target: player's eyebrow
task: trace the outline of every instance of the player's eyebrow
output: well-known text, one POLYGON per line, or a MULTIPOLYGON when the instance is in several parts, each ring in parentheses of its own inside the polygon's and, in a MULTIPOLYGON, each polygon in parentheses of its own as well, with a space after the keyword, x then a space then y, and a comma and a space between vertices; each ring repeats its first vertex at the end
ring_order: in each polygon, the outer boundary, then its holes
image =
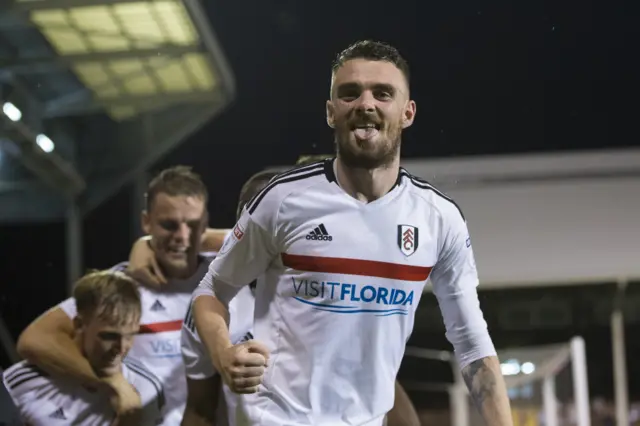
POLYGON ((376 83, 368 85, 363 85, 359 83, 353 82, 347 82, 339 85, 336 90, 338 94, 351 91, 361 91, 365 87, 369 87, 375 91, 383 91, 388 92, 393 95, 398 91, 393 85, 386 83, 376 83))

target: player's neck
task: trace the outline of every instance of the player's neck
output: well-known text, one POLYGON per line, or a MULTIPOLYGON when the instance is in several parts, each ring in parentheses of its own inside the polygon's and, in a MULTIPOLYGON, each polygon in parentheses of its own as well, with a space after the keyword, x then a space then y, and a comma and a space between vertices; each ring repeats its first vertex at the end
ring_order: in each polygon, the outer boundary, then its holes
POLYGON ((374 169, 366 169, 352 168, 344 165, 338 156, 335 162, 334 170, 339 186, 350 195, 358 200, 366 203, 374 201, 386 195, 394 186, 398 178, 400 160, 398 155, 390 164, 374 169))

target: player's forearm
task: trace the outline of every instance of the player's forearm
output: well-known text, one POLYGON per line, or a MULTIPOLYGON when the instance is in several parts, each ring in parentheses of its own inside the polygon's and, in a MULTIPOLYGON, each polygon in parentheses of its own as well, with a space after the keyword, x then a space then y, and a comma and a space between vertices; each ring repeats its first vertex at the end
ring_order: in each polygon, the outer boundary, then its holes
POLYGON ((396 380, 395 389, 395 398, 394 405, 391 411, 388 412, 387 417, 387 426, 420 426, 420 421, 417 413, 409 397, 400 384, 396 380))
POLYGON ((229 319, 228 309, 215 297, 203 295, 195 299, 193 309, 196 328, 216 369, 221 372, 219 355, 226 349, 233 345, 230 340, 228 325, 229 319))
POLYGON ((72 338, 68 335, 64 333, 54 333, 31 335, 25 331, 18 341, 18 351, 20 356, 50 374, 68 377, 86 385, 93 386, 98 386, 102 383, 72 338))
POLYGON ((480 412, 486 424, 490 426, 512 426, 513 422, 505 383, 502 375, 498 358, 494 356, 490 356, 478 360, 471 363, 462 370, 462 375, 469 390, 471 396, 476 406, 480 412))

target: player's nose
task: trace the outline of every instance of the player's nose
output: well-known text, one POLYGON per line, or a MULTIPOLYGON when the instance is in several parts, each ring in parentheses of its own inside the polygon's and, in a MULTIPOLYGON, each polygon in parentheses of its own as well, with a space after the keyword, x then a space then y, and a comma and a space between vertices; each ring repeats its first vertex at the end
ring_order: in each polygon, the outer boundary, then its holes
POLYGON ((364 91, 361 95, 356 102, 356 110, 360 113, 370 113, 374 112, 376 108, 375 105, 375 98, 371 92, 372 91, 364 91))

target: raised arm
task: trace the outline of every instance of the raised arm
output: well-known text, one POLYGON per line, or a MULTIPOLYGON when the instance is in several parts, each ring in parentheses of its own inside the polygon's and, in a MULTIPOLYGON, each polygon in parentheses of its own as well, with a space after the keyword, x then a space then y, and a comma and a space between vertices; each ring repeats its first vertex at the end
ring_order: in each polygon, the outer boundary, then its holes
POLYGON ((102 385, 102 381, 98 378, 87 360, 82 354, 74 341, 74 331, 72 319, 59 305, 46 312, 36 319, 23 331, 18 340, 17 347, 19 355, 31 363, 51 374, 69 377, 89 386, 97 386, 102 385))
MULTIPOLYGON (((129 264, 127 268, 127 273, 144 285, 151 288, 160 288, 168 282, 162 271, 149 244, 150 236, 143 236, 134 242, 129 257, 129 264)), ((201 250, 204 252, 216 252, 220 250, 226 237, 230 231, 229 229, 217 229, 209 228, 203 233, 201 250)))
POLYGON ((512 416, 504 379, 501 373, 499 362, 480 307, 477 290, 479 281, 472 249, 466 223, 458 211, 451 208, 450 214, 443 214, 442 225, 443 231, 439 258, 431 274, 434 292, 438 300, 445 325, 447 338, 453 346, 461 371, 475 404, 488 426, 512 426, 512 416))

